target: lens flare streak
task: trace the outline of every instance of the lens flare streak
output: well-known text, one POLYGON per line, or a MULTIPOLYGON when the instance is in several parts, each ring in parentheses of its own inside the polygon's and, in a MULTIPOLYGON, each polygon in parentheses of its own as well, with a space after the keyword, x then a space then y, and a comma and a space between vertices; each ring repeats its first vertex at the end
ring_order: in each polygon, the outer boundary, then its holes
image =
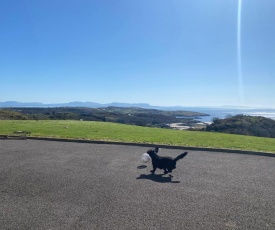
POLYGON ((241 47, 241 24, 242 4, 242 0, 238 0, 238 6, 237 23, 237 52, 238 70, 238 79, 240 104, 243 105, 244 105, 244 100, 243 83, 242 68, 242 64, 241 47))

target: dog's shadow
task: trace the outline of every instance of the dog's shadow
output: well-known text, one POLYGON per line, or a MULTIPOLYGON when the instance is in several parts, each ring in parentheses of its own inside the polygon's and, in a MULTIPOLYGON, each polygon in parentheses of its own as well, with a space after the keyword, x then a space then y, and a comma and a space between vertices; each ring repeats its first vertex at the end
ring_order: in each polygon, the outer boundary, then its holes
POLYGON ((135 179, 146 179, 161 183, 180 183, 180 181, 172 181, 173 176, 171 175, 165 176, 163 176, 168 174, 151 174, 145 175, 147 174, 141 174, 140 176, 135 179))

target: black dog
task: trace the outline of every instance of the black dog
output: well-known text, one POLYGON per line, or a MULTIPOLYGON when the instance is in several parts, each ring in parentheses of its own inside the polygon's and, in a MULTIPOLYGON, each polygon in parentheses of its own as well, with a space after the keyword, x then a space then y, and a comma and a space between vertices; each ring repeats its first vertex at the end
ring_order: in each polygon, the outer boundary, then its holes
POLYGON ((184 157, 189 153, 187 152, 185 152, 181 154, 175 158, 174 159, 170 157, 162 157, 157 155, 158 149, 158 147, 156 147, 156 148, 148 150, 147 152, 150 156, 152 160, 153 171, 152 169, 151 172, 153 173, 155 172, 157 168, 162 169, 164 170, 164 174, 171 173, 174 168, 175 170, 176 166, 176 162, 184 157))

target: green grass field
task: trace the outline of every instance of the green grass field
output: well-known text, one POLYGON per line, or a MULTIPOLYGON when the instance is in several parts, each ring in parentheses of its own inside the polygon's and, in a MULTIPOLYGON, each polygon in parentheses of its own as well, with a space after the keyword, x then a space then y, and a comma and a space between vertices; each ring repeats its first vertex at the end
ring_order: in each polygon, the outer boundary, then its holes
POLYGON ((80 121, 59 120, 51 121, 47 120, 43 121, 23 120, 0 120, 0 134, 11 135, 17 131, 26 131, 31 132, 28 136, 39 137, 48 137, 74 139, 91 140, 117 141, 138 143, 159 144, 164 144, 182 146, 188 146, 203 147, 246 150, 267 152, 271 152, 275 153, 275 138, 265 138, 239 135, 216 133, 192 131, 171 130, 169 129, 153 128, 104 122, 80 121))

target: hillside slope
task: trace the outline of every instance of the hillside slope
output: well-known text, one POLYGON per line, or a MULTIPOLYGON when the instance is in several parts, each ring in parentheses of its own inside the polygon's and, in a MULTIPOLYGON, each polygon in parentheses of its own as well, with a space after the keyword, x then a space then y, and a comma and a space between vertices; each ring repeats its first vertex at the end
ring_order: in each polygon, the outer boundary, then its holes
POLYGON ((215 118, 212 124, 208 125, 205 129, 206 131, 219 132, 233 134, 237 134, 254 136, 263 137, 268 137, 275 138, 275 121, 271 119, 262 117, 260 116, 253 116, 241 115, 242 114, 222 119, 215 118))
POLYGON ((73 120, 96 121, 113 122, 117 123, 143 126, 156 127, 169 128, 169 123, 181 123, 192 126, 192 125, 197 123, 196 118, 203 116, 208 116, 208 114, 196 112, 188 111, 167 111, 152 109, 147 109, 131 107, 132 108, 116 107, 97 108, 63 107, 57 108, 10 108, 0 109, 0 119, 21 120, 19 119, 38 120, 73 120))

